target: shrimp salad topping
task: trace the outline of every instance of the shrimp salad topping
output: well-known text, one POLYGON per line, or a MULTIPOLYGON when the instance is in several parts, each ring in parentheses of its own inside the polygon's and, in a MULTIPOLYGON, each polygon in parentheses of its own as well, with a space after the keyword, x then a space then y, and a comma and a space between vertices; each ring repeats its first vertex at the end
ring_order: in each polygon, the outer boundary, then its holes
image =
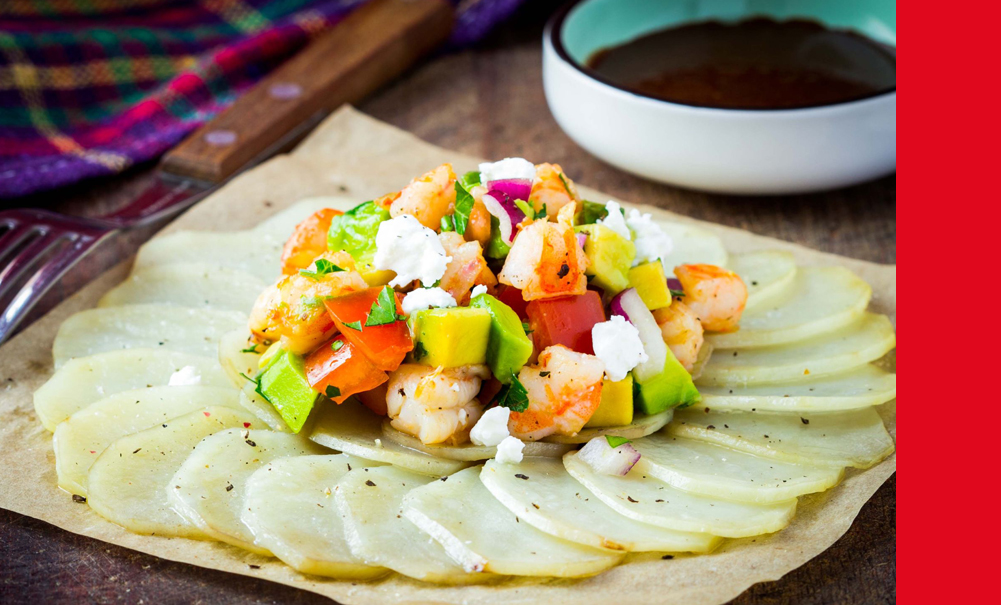
POLYGON ((641 418, 700 400, 691 375, 707 333, 736 331, 749 293, 740 276, 721 267, 702 264, 663 266, 660 261, 673 251, 672 240, 648 214, 582 199, 575 185, 559 165, 507 157, 460 176, 446 163, 411 181, 405 188, 344 212, 323 208, 297 225, 282 250, 282 277, 260 294, 250 316, 250 331, 260 357, 255 389, 280 415, 295 414, 300 428, 313 409, 356 399, 394 428, 428 445, 496 447, 498 462, 520 460, 526 442, 574 436, 586 429, 629 425, 641 418))

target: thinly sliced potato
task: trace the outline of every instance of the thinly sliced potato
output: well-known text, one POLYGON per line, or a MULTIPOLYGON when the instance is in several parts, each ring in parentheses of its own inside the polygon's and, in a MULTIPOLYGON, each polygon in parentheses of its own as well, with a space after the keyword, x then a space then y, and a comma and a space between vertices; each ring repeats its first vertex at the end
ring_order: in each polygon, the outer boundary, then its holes
POLYGON ((790 252, 778 250, 765 250, 733 255, 729 258, 728 268, 737 273, 743 280, 748 290, 748 298, 745 312, 749 312, 759 305, 769 301, 775 296, 781 295, 792 282, 797 273, 794 257, 790 252))
POLYGON ((729 258, 721 239, 714 234, 702 228, 692 225, 669 221, 658 221, 657 223, 672 240, 672 251, 661 258, 667 273, 671 273, 676 266, 683 264, 709 264, 721 266, 725 266, 729 258))
POLYGON ((230 388, 195 386, 159 386, 120 392, 98 401, 75 413, 57 427, 53 437, 53 446, 59 486, 68 492, 83 496, 87 495, 87 473, 94 462, 110 444, 121 437, 160 425, 170 419, 185 415, 199 409, 213 406, 241 409, 238 391, 230 388))
POLYGON ((716 349, 761 347, 796 342, 815 336, 835 332, 856 321, 864 313, 872 294, 872 288, 848 269, 841 267, 802 267, 797 272, 793 282, 782 295, 744 312, 740 320, 740 327, 736 332, 709 334, 706 338, 716 349))
POLYGON ((231 386, 231 382, 215 359, 173 351, 146 349, 131 349, 126 351, 116 350, 71 360, 64 365, 44 384, 34 394, 34 403, 37 415, 46 429, 54 431, 59 423, 98 400, 123 391, 140 388, 167 385, 171 376, 183 367, 193 366, 201 379, 200 385, 225 388, 231 386))
POLYGON ((701 441, 671 436, 662 433, 632 442, 648 464, 646 469, 649 474, 684 491, 727 500, 763 504, 786 501, 805 494, 823 491, 837 484, 842 475, 842 468, 828 468, 783 462, 772 458, 764 458, 701 441))
POLYGON ((204 262, 209 258, 213 264, 252 274, 270 284, 280 276, 280 257, 285 237, 278 239, 252 231, 220 232, 181 231, 150 240, 139 249, 133 270, 137 272, 155 265, 204 262))
POLYGON ((777 531, 787 526, 795 512, 796 500, 767 504, 756 504, 733 502, 689 493, 678 489, 653 477, 648 470, 648 463, 641 458, 627 475, 621 476, 598 473, 579 459, 574 452, 564 456, 563 462, 568 472, 584 487, 611 508, 630 519, 674 530, 707 533, 724 537, 748 537, 777 531))
POLYGON ((400 514, 403 497, 412 490, 437 479, 392 466, 383 466, 376 468, 354 468, 339 481, 334 490, 334 499, 343 518, 345 534, 353 554, 372 565, 384 566, 412 578, 435 583, 462 584, 487 581, 497 576, 487 573, 468 573, 448 556, 442 547, 400 514))
MULTIPOLYGON (((669 423, 673 417, 673 408, 657 414, 636 416, 631 424, 617 427, 586 427, 573 436, 559 435, 553 435, 546 437, 544 441, 563 444, 583 444, 598 436, 615 436, 630 439, 637 439, 656 432, 669 423)), ((525 451, 525 456, 534 455, 525 451)))
POLYGON ((501 464, 493 460, 487 461, 480 474, 481 481, 501 504, 523 521, 550 535, 588 546, 627 551, 687 552, 709 552, 719 544, 720 538, 704 533, 680 532, 639 522, 620 515, 581 487, 580 483, 570 476, 565 469, 561 459, 525 458, 520 464, 501 464))
POLYGON ((782 383, 847 371, 864 365, 878 359, 895 347, 895 335, 892 324, 886 316, 866 313, 858 322, 835 333, 814 338, 804 342, 745 350, 716 349, 697 382, 697 386, 750 385, 782 383))
POLYGON ((465 462, 436 457, 401 445, 386 438, 381 429, 382 417, 376 415, 351 398, 340 405, 328 404, 313 414, 318 417, 309 438, 324 446, 349 454, 398 466, 418 473, 435 476, 449 475, 469 465, 465 462))
POLYGON ((273 215, 260 223, 252 229, 253 233, 284 243, 291 235, 296 226, 315 212, 325 208, 329 208, 346 211, 359 204, 358 199, 334 196, 306 198, 273 215))
MULTIPOLYGON (((497 450, 496 446, 480 446, 470 443, 457 446, 445 445, 425 445, 417 438, 393 428, 387 418, 382 425, 382 433, 388 440, 408 448, 420 451, 432 456, 453 460, 471 462, 486 460, 495 456, 497 450)), ((574 449, 572 445, 542 442, 524 442, 523 456, 560 457, 569 450, 574 449)))
POLYGON ((366 564, 350 552, 344 533, 344 524, 333 498, 334 485, 354 466, 359 468, 367 462, 344 454, 303 456, 273 460, 253 473, 246 481, 241 519, 253 534, 255 543, 269 550, 285 563, 300 572, 343 579, 372 579, 389 573, 387 569, 366 564))
MULTIPOLYGON (((254 414, 270 428, 275 431, 287 433, 293 432, 273 406, 256 392, 256 383, 244 379, 244 385, 241 390, 240 397, 240 404, 247 410, 254 414)), ((308 428, 313 419, 308 419, 304 429, 299 433, 309 434, 308 428)))
POLYGON ((107 351, 138 348, 175 351, 207 357, 216 357, 218 350, 218 341, 224 333, 246 324, 247 316, 239 312, 188 308, 156 304, 142 304, 84 310, 71 316, 59 327, 53 346, 53 357, 57 369, 71 359, 88 356, 107 351))
POLYGON ((702 397, 701 406, 720 411, 767 411, 796 413, 845 411, 879 405, 896 398, 896 374, 884 371, 870 363, 838 374, 825 375, 789 383, 739 386, 699 386, 702 397))
POLYGON ((275 459, 326 453, 330 452, 300 436, 266 430, 247 430, 235 428, 219 432, 202 440, 175 473, 168 487, 168 497, 174 510, 211 537, 261 555, 271 555, 267 548, 255 542, 253 532, 241 519, 247 479, 258 469, 275 459))
POLYGON ((246 326, 226 333, 219 339, 218 358, 219 362, 237 388, 242 388, 248 381, 247 377, 254 377, 258 373, 260 356, 267 348, 263 345, 256 345, 249 340, 250 336, 246 326))
POLYGON ((894 452, 894 444, 874 407, 844 412, 825 414, 784 414, 753 412, 727 412, 691 410, 681 411, 667 430, 670 435, 701 440, 764 457, 796 463, 837 468, 849 466, 865 469, 874 465, 894 452))
POLYGON ((472 467, 449 476, 446 481, 437 481, 415 489, 405 496, 402 503, 403 515, 443 546, 446 552, 467 571, 484 571, 507 575, 530 576, 578 577, 596 574, 617 564, 621 558, 621 553, 581 545, 545 534, 526 523, 520 523, 517 517, 496 500, 479 479, 480 467, 472 467))
POLYGON ((211 539, 206 534, 187 521, 172 509, 167 496, 170 479, 195 447, 203 438, 223 430, 235 427, 253 426, 257 421, 245 411, 219 407, 208 407, 168 421, 153 428, 127 435, 113 442, 95 462, 88 473, 89 492, 87 500, 92 509, 103 517, 136 533, 168 537, 172 536, 202 539, 211 539))
POLYGON ((201 263, 178 263, 174 264, 147 266, 133 273, 123 282, 105 294, 98 303, 99 308, 135 304, 156 303, 195 308, 208 308, 249 313, 259 294, 267 287, 268 283, 249 273, 220 266, 201 263))

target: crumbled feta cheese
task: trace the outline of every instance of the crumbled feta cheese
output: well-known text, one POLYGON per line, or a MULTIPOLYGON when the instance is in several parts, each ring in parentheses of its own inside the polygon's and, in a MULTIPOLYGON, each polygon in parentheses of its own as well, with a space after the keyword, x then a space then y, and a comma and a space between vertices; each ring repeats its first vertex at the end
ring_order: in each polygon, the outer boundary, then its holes
MULTIPOLYGON (((635 209, 631 209, 626 219, 626 223, 633 233, 636 252, 633 266, 665 257, 670 254, 673 249, 673 243, 671 239, 652 219, 650 213, 642 214, 635 209)), ((673 271, 673 267, 664 267, 667 272, 673 271)))
POLYGON ((393 270, 397 276, 389 283, 393 286, 404 286, 418 278, 423 285, 430 287, 441 278, 451 257, 447 256, 443 247, 435 231, 423 226, 417 219, 409 215, 401 215, 380 224, 376 237, 377 250, 374 259, 374 266, 380 270, 393 270))
POLYGON ((475 445, 486 446, 496 446, 509 436, 508 423, 510 415, 510 408, 498 406, 487 410, 475 424, 470 432, 470 439, 475 445))
POLYGON ((416 311, 431 308, 447 308, 457 306, 457 302, 450 293, 438 287, 432 288, 422 288, 416 289, 407 294, 404 298, 401 305, 404 314, 409 315, 416 311))
POLYGON ((484 285, 477 285, 473 287, 469 298, 474 298, 479 295, 487 293, 487 287, 484 285))
POLYGON ((479 166, 481 182, 485 185, 491 181, 513 179, 534 180, 536 175, 536 167, 530 162, 522 158, 506 158, 497 162, 489 163, 481 163, 479 166))
POLYGON ((632 236, 626 222, 625 217, 620 205, 614 201, 608 201, 605 206, 607 213, 606 218, 597 220, 596 223, 607 227, 627 240, 631 240, 632 236))
POLYGON ((507 436, 497 446, 497 453, 494 459, 499 463, 520 463, 523 459, 523 455, 522 451, 525 444, 519 439, 512 436, 507 436))
POLYGON ((637 365, 648 360, 637 328, 620 316, 614 314, 609 321, 595 324, 592 329, 592 337, 594 353, 605 365, 605 373, 612 382, 623 380, 629 372, 637 365))
POLYGON ((198 385, 202 383, 201 376, 196 367, 188 365, 190 366, 185 366, 171 375, 168 382, 168 386, 179 386, 198 385))

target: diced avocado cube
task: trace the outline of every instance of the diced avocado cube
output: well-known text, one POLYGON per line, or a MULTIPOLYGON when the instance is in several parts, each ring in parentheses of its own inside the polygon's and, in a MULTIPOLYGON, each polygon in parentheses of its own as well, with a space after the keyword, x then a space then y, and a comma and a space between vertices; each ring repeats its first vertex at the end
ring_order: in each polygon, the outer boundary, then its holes
POLYGON ((507 384, 511 382, 511 376, 516 373, 527 363, 533 352, 533 344, 527 335, 521 320, 513 309, 496 298, 488 294, 480 294, 470 301, 470 308, 486 309, 490 314, 491 322, 486 357, 492 373, 500 382, 507 384))
POLYGON ((643 383, 636 381, 634 391, 636 407, 645 414, 656 414, 675 407, 686 407, 699 401, 701 397, 694 384, 691 376, 669 350, 666 361, 664 371, 643 383))
POLYGON ((628 275, 630 287, 635 288, 640 297, 650 311, 671 305, 671 296, 662 264, 659 259, 651 262, 644 263, 630 269, 628 275))
POLYGON ((455 367, 486 363, 491 324, 491 314, 485 308, 455 307, 451 308, 435 308, 418 311, 410 316, 411 332, 416 343, 412 354, 414 362, 437 367, 455 367))
POLYGON ((584 250, 589 262, 585 274, 591 277, 589 283, 602 289, 607 294, 615 294, 629 286, 629 270, 635 255, 635 247, 633 243, 607 227, 595 224, 576 226, 575 232, 587 234, 584 250))
POLYGON ((369 287, 377 287, 386 285, 396 276, 395 272, 388 270, 377 270, 371 262, 357 263, 357 270, 369 287))
POLYGON ((585 426, 590 427, 600 427, 623 426, 631 424, 633 420, 634 405, 633 400, 633 377, 628 375, 622 381, 613 382, 605 378, 603 383, 600 404, 585 426))
POLYGON ((259 393, 268 400, 293 432, 298 433, 306 421, 318 397, 318 393, 312 389, 306 377, 303 357, 282 349, 259 378, 259 393))

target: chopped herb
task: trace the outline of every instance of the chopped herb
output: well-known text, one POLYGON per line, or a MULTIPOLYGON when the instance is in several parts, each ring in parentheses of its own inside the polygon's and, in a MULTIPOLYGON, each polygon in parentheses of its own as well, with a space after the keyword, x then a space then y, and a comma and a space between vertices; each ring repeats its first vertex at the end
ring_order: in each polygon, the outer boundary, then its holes
POLYGON ((610 435, 606 435, 606 440, 611 447, 615 448, 627 443, 631 443, 629 439, 623 437, 610 435))
POLYGON ((442 217, 440 224, 440 232, 451 232, 456 230, 455 225, 455 220, 453 215, 448 215, 442 217))
POLYGON ((482 184, 480 171, 471 171, 458 178, 458 182, 467 190, 471 189, 474 186, 482 184))
POLYGON ((330 399, 334 399, 341 396, 340 388, 331 385, 326 387, 325 392, 326 397, 330 399))
POLYGON ((254 344, 244 349, 241 349, 241 353, 252 353, 256 354, 257 352, 256 347, 259 345, 255 344, 254 344))
POLYGON ((336 340, 332 343, 331 348, 331 350, 335 352, 339 350, 344 346, 344 342, 341 340, 336 340))
POLYGON ((456 198, 454 215, 452 216, 455 231, 460 234, 464 234, 468 225, 470 215, 474 205, 475 200, 464 185, 460 182, 456 182, 455 187, 456 198))
POLYGON ((543 202, 542 208, 535 214, 535 218, 537 219, 544 218, 547 216, 547 205, 543 202))
POLYGON ((670 293, 672 297, 684 297, 685 293, 684 292, 680 290, 670 289, 670 293))
POLYGON ((522 322, 522 326, 526 334, 526 335, 532 333, 533 331, 530 324, 526 322, 522 322))
POLYGON ((517 375, 512 372, 510 384, 504 385, 494 398, 491 403, 508 408, 513 411, 518 412, 524 412, 528 407, 529 403, 527 390, 517 377, 517 375))
POLYGON ((314 262, 315 270, 303 269, 298 272, 304 276, 315 281, 319 281, 320 278, 328 274, 345 271, 344 269, 325 259, 319 259, 314 262))
POLYGON ((539 374, 539 376, 544 378, 549 376, 552 373, 549 371, 540 371, 539 374))
POLYGON ((389 324, 399 320, 405 319, 404 316, 397 314, 396 299, 393 287, 386 285, 380 293, 376 301, 372 306, 364 326, 371 327, 389 324))
MULTIPOLYGON (((260 382, 260 378, 252 378, 242 372, 239 374, 249 381, 255 384, 255 392, 259 395, 266 401, 269 403, 274 403, 263 393, 260 382)), ((208 413, 205 414, 208 416, 208 413)))
POLYGON ((573 199, 574 195, 571 190, 568 181, 563 173, 558 173, 559 177, 568 195, 573 199))
POLYGON ((352 329, 356 331, 362 331, 362 325, 360 320, 357 321, 344 323, 345 326, 352 329))
POLYGON ((604 204, 584 200, 579 213, 579 224, 594 224, 599 220, 607 217, 607 210, 604 204))
POLYGON ((413 351, 413 356, 415 360, 419 360, 423 358, 427 355, 427 352, 421 341, 416 341, 413 351))

